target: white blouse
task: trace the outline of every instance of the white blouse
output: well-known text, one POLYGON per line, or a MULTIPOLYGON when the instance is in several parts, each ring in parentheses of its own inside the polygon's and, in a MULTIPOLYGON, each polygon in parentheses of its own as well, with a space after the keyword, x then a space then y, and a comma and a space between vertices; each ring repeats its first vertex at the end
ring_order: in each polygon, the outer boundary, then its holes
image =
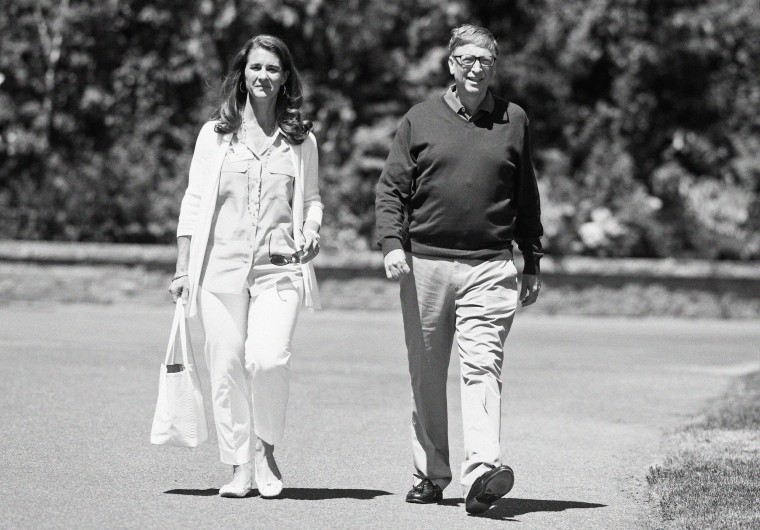
POLYGON ((258 151, 251 141, 243 142, 237 134, 228 151, 221 169, 220 186, 200 283, 207 290, 218 293, 238 293, 249 287, 253 295, 287 277, 292 283, 302 278, 299 264, 273 265, 269 253, 292 256, 297 250, 293 235, 293 219, 291 205, 295 172, 290 147, 279 130, 258 151))
MULTIPOLYGON (((216 122, 207 122, 198 136, 189 174, 189 183, 182 202, 176 236, 191 236, 188 270, 190 282, 190 294, 189 317, 197 314, 198 290, 209 243, 215 235, 216 227, 212 230, 222 183, 222 169, 234 135, 215 133, 214 128, 216 122)), ((318 188, 318 156, 316 140, 312 133, 299 145, 288 145, 293 171, 291 202, 292 224, 289 236, 294 240, 296 248, 303 240, 302 230, 305 221, 312 221, 321 224, 323 207, 318 188)), ((304 303, 305 307, 321 308, 312 262, 299 265, 304 285, 304 303)), ((285 248, 279 248, 275 251, 274 235, 272 253, 286 253, 285 248)), ((267 244, 266 260, 269 260, 267 244)), ((275 139, 285 138, 280 134, 275 139)))

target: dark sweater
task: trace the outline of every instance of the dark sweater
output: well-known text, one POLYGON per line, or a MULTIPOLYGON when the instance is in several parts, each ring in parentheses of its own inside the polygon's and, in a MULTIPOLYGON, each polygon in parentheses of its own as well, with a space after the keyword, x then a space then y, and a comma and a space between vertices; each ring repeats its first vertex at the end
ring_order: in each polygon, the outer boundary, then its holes
POLYGON ((419 255, 463 259, 492 259, 505 257, 515 240, 524 256, 526 274, 536 274, 541 253, 540 237, 544 234, 540 220, 540 203, 530 150, 528 119, 521 107, 497 97, 492 113, 481 113, 471 122, 462 119, 440 96, 415 106, 404 116, 377 186, 376 219, 380 245, 384 253, 403 248, 419 255))

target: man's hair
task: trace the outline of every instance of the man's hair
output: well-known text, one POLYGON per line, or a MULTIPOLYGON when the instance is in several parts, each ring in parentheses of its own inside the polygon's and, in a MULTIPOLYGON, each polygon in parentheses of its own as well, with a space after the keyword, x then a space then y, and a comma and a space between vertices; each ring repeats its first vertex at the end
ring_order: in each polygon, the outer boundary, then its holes
POLYGON ((469 44, 471 44, 488 49, 497 58, 499 53, 497 41, 491 32, 483 27, 471 24, 464 24, 454 28, 451 32, 451 36, 448 47, 451 54, 457 47, 469 44))

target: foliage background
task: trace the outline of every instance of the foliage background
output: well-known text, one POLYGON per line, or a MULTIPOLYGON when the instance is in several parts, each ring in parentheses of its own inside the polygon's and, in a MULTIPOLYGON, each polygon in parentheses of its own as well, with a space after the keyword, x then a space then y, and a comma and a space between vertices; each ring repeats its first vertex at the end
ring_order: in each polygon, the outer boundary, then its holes
POLYGON ((760 0, 447 0, 1 0, 0 21, 0 239, 171 243, 196 134, 210 114, 229 58, 250 35, 268 31, 288 41, 306 82, 306 114, 316 122, 326 214, 323 242, 340 249, 373 248, 373 191, 399 119, 412 104, 442 92, 449 81, 446 44, 451 27, 464 22, 481 23, 493 31, 501 45, 493 90, 524 107, 531 118, 534 155, 540 182, 547 253, 609 256, 690 257, 749 260, 760 258, 760 24, 760 0))

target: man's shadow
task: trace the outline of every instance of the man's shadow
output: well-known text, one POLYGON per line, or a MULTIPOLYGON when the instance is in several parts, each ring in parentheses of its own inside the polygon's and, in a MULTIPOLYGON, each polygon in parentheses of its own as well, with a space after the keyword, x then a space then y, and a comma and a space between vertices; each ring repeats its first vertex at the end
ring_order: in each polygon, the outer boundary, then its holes
MULTIPOLYGON (((491 519, 500 520, 514 520, 515 517, 529 513, 540 512, 556 512, 571 509, 599 508, 608 506, 603 504, 572 501, 549 500, 537 499, 503 498, 495 502, 489 510, 477 516, 491 519)), ((445 499, 441 504, 452 506, 459 506, 465 502, 463 498, 445 499)))
MULTIPOLYGON (((391 493, 383 490, 357 489, 325 488, 284 488, 278 499, 308 500, 348 499, 363 500, 370 500, 380 496, 391 495, 391 493)), ((167 494, 198 496, 213 496, 218 495, 220 489, 212 488, 206 489, 176 489, 168 490, 163 493, 167 494)), ((257 489, 253 489, 246 497, 255 497, 259 494, 257 489)))

